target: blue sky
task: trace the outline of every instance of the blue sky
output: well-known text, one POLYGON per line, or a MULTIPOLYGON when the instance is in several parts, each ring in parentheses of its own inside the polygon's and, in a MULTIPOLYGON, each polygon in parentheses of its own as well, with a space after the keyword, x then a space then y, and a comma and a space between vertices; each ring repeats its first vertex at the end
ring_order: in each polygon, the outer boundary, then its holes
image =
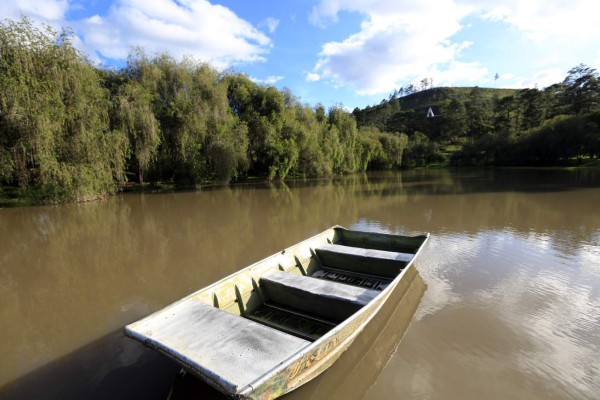
POLYGON ((563 80, 569 69, 581 63, 600 70, 600 4, 595 0, 439 0, 429 2, 421 0, 210 0, 1 0, 0 18, 17 18, 21 15, 59 27, 71 27, 76 35, 76 45, 95 62, 110 66, 123 66, 131 46, 142 46, 149 55, 165 51, 177 58, 188 55, 217 67, 245 73, 258 83, 290 88, 302 103, 330 105, 342 104, 349 109, 377 104, 395 89, 430 78, 435 86, 526 87, 543 87, 563 80))

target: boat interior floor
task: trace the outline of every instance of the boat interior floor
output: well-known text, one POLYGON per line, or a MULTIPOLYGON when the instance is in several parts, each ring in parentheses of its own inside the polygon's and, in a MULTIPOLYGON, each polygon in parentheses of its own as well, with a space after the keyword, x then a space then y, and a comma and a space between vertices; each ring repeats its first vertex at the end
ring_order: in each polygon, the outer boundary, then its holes
POLYGON ((338 324, 335 322, 319 318, 278 304, 268 302, 261 305, 251 313, 246 315, 247 318, 262 324, 311 342, 316 340, 325 334, 338 324))
POLYGON ((281 331, 309 341, 316 340, 368 303, 390 284, 394 278, 406 265, 412 255, 386 251, 329 244, 315 249, 312 261, 316 266, 301 269, 305 275, 281 271, 275 271, 260 278, 260 284, 263 300, 262 304, 250 312, 245 314, 246 318, 281 331))
POLYGON ((321 267, 313 273, 311 277, 320 279, 329 280, 350 285, 381 291, 387 287, 392 280, 391 278, 382 277, 373 275, 363 274, 355 272, 351 272, 329 267, 321 267))

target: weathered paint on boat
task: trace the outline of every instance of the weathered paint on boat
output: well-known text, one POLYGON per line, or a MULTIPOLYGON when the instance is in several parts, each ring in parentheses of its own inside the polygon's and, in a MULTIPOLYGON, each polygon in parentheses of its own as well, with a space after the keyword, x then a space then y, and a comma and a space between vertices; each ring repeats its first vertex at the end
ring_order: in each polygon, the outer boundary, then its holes
MULTIPOLYGON (((125 328, 125 333, 181 363, 190 372, 232 398, 267 399, 278 397, 300 386, 326 370, 350 345, 396 288, 406 290, 416 273, 413 263, 428 238, 429 234, 413 237, 354 231, 335 226, 317 235, 248 267, 205 288, 125 328), (289 310, 302 309, 302 290, 306 290, 306 296, 316 296, 301 286, 315 279, 310 276, 320 269, 337 264, 348 266, 348 270, 334 270, 351 275, 368 271, 392 279, 378 294, 373 295, 373 290, 365 289, 361 300, 355 298, 356 289, 346 291, 348 285, 335 282, 328 284, 335 296, 339 291, 340 301, 359 304, 358 312, 351 311, 330 330, 312 342, 292 326, 289 331, 271 328, 267 325, 257 325, 254 321, 260 321, 253 313, 268 300, 267 284, 270 279, 300 293, 285 299, 292 306, 289 310), (266 348, 263 352, 243 347, 239 332, 245 329, 246 335, 254 334, 257 348, 266 348), (223 359, 237 352, 244 353, 239 363, 223 362, 218 358, 222 355, 223 359), (230 332, 227 327, 231 324, 236 326, 236 332, 230 332), (206 326, 206 321, 214 320, 215 327, 206 326), (296 274, 295 278, 274 271, 296 274), (224 343, 226 334, 230 336, 229 343, 224 343), (348 248, 340 249, 335 244, 342 244, 348 248), (252 375, 252 367, 256 370, 256 376, 252 375), (301 285, 294 288, 295 280, 301 285), (207 338, 201 335, 218 336, 207 338)), ((321 298, 317 289, 317 300, 328 301, 324 290, 321 298)), ((334 311, 331 318, 340 318, 334 311)))

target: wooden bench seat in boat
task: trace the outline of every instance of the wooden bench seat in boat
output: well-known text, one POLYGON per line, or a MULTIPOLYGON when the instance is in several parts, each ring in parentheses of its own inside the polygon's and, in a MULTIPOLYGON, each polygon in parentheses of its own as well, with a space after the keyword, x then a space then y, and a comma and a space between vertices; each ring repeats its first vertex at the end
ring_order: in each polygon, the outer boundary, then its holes
POLYGON ((414 254, 387 251, 355 247, 333 244, 325 244, 314 249, 320 262, 325 266, 366 274, 390 278, 396 277, 401 270, 410 262, 414 254))
POLYGON ((198 371, 212 381, 226 393, 233 395, 283 361, 311 343, 300 338, 281 332, 210 306, 193 299, 187 299, 127 327, 126 333, 152 347, 183 362, 189 369, 198 371))
POLYGON ((272 302, 303 312, 307 314, 334 321, 341 321, 347 318, 369 302, 378 295, 378 291, 343 284, 280 271, 274 271, 260 278, 260 285, 267 296, 272 302))

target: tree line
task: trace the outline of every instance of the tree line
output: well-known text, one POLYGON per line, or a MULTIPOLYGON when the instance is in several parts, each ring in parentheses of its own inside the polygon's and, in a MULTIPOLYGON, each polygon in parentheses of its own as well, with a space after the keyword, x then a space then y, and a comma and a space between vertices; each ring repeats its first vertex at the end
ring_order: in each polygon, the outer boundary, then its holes
POLYGON ((576 160, 580 162, 584 157, 600 157, 600 77, 597 71, 585 65, 581 64, 571 69, 563 81, 542 89, 534 88, 518 90, 513 89, 459 88, 427 88, 406 94, 396 91, 377 106, 360 109, 356 108, 353 112, 359 126, 376 127, 382 131, 396 131, 406 133, 409 139, 404 165, 425 165, 445 159, 455 165, 561 165, 576 160), (441 150, 452 146, 462 148, 449 156, 441 150), (435 117, 426 118, 429 106, 434 111, 435 117))
POLYGON ((132 49, 125 66, 118 70, 98 68, 74 47, 74 35, 66 30, 56 32, 47 26, 35 26, 27 19, 0 21, 0 194, 9 188, 40 202, 78 201, 101 197, 115 192, 128 183, 170 183, 187 187, 210 182, 230 182, 252 177, 278 179, 346 174, 373 169, 408 168, 446 161, 456 165, 554 165, 600 155, 600 80, 597 71, 582 64, 572 68, 562 82, 541 89, 434 88, 430 79, 393 93, 378 105, 349 113, 341 106, 303 105, 289 90, 256 84, 244 74, 219 70, 192 58, 177 60, 167 54, 149 56, 141 49, 132 49), (435 117, 427 118, 427 108, 432 107, 435 117))
POLYGON ((167 182, 186 186, 212 182, 232 182, 249 176, 282 179, 290 176, 311 177, 351 173, 372 168, 392 168, 400 166, 408 137, 398 132, 384 132, 372 127, 357 128, 355 118, 340 105, 326 109, 320 104, 314 107, 302 103, 287 89, 282 90, 254 83, 245 74, 218 71, 209 65, 192 58, 177 60, 167 54, 147 56, 141 48, 132 50, 124 68, 116 70, 98 68, 74 47, 74 35, 66 30, 56 32, 47 26, 38 27, 24 17, 19 21, 6 20, 0 24, 0 192, 7 187, 17 188, 23 196, 32 196, 39 202, 79 201, 101 197, 115 192, 127 182, 167 182))
POLYGON ((485 128, 470 131, 471 137, 461 151, 455 155, 452 161, 459 165, 485 164, 500 165, 555 165, 568 164, 572 159, 580 163, 584 157, 596 158, 600 157, 600 77, 597 71, 582 64, 570 70, 562 82, 554 84, 542 90, 536 88, 520 90, 514 95, 496 101, 483 124, 485 128))

